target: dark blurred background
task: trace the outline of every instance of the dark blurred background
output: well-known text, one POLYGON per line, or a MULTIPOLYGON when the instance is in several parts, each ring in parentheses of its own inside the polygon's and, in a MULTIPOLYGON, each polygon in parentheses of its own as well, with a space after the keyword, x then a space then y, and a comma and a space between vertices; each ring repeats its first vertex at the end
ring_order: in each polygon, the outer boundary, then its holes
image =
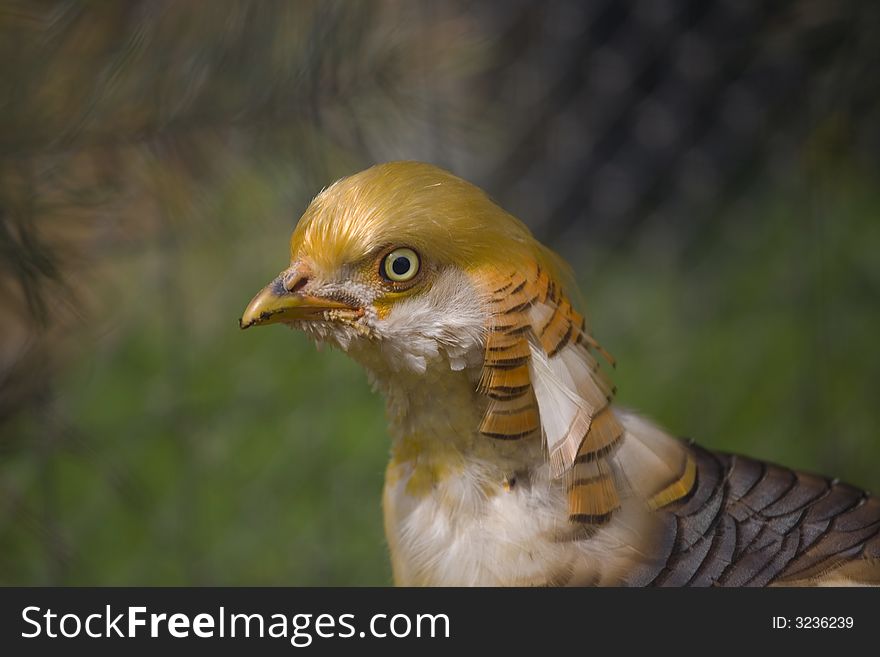
POLYGON ((334 179, 391 158, 436 162, 479 184, 573 263, 596 337, 618 358, 619 401, 706 445, 751 454, 879 489, 880 165, 880 3, 855 0, 579 1, 513 2, 36 2, 2 0, 0 12, 0 584, 389 584, 379 502, 387 447, 382 400, 370 393, 363 373, 338 352, 317 353, 304 337, 276 327, 242 335, 236 321, 252 294, 286 264, 288 235, 311 197, 334 179))

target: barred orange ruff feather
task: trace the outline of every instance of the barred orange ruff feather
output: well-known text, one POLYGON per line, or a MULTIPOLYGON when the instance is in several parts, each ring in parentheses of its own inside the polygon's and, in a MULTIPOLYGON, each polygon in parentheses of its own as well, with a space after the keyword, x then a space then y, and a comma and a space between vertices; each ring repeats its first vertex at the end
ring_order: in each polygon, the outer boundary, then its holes
POLYGON ((569 519, 574 522, 579 522, 593 524, 603 524, 611 520, 612 514, 620 508, 620 497, 613 479, 610 466, 602 460, 595 464, 596 473, 591 476, 577 476, 568 487, 569 497, 569 519))
MULTIPOLYGON (((490 312, 484 364, 479 389, 492 399, 479 430, 488 437, 505 440, 527 438, 544 440, 555 476, 571 479, 575 459, 602 461, 597 465, 602 475, 589 480, 578 480, 569 489, 569 515, 573 521, 594 523, 607 521, 619 506, 620 500, 611 474, 612 466, 603 460, 611 456, 610 448, 624 433, 610 409, 612 389, 604 376, 596 374, 600 364, 588 353, 591 348, 601 349, 593 338, 584 333, 584 318, 573 309, 557 281, 534 262, 530 267, 494 273, 485 279, 490 312), (583 350, 575 356, 588 364, 593 384, 577 387, 569 393, 579 406, 565 429, 565 436, 553 435, 547 422, 541 423, 541 409, 533 388, 532 351, 539 348, 548 360, 566 367, 563 349, 583 350)), ((548 415, 557 411, 547 408, 544 412, 548 415)), ((572 375, 572 385, 577 386, 572 375)))

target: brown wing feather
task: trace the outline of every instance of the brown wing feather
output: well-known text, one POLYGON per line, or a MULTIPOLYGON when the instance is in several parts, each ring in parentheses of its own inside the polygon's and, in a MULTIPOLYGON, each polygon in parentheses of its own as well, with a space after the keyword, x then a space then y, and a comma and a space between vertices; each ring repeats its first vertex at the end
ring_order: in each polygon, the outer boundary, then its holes
POLYGON ((697 467, 693 485, 687 495, 661 509, 674 537, 664 561, 657 569, 641 569, 638 579, 627 582, 636 585, 675 586, 733 586, 812 585, 828 582, 880 583, 880 500, 847 484, 738 456, 710 452, 696 446, 690 446, 697 467))

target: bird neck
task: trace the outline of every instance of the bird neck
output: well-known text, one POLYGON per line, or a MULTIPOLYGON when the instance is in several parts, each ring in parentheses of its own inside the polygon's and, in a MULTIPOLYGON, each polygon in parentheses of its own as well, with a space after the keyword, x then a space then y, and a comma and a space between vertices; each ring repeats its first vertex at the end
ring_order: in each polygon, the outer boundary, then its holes
POLYGON ((408 491, 412 493, 424 492, 449 477, 467 472, 473 475, 475 469, 480 471, 479 480, 501 480, 509 474, 539 466, 545 461, 540 441, 500 441, 491 439, 480 433, 479 428, 489 400, 477 391, 481 368, 475 366, 453 371, 447 358, 442 356, 426 361, 424 371, 407 368, 392 371, 385 362, 356 357, 365 367, 375 388, 383 394, 392 442, 390 470, 405 471, 410 480, 408 491))

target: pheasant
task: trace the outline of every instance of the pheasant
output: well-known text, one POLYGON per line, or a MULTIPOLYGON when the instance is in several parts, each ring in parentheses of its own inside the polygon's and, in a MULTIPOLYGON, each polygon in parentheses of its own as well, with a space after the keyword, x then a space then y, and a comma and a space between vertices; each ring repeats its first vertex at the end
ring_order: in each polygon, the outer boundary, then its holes
POLYGON ((433 165, 415 162, 393 162, 375 166, 330 185, 311 202, 291 236, 291 264, 251 300, 240 321, 241 328, 283 322, 341 350, 361 364, 385 400, 392 442, 381 503, 394 580, 397 585, 550 586, 576 585, 659 586, 872 585, 880 584, 880 499, 847 484, 741 456, 714 452, 674 437, 638 415, 613 404, 615 390, 606 372, 612 359, 592 336, 564 290, 567 266, 479 188, 433 165))

